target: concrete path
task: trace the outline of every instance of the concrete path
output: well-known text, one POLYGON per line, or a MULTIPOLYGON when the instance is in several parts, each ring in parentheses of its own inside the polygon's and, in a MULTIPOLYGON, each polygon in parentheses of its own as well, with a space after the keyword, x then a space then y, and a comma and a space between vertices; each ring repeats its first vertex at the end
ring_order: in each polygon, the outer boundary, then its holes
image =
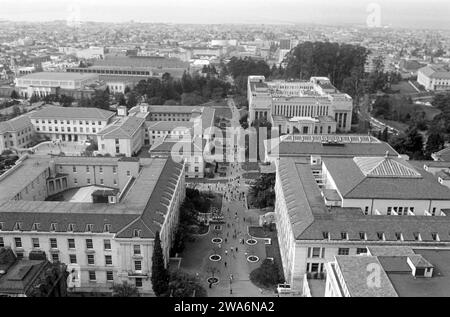
MULTIPOLYGON (((257 245, 250 245, 245 242, 251 238, 248 234, 248 227, 257 225, 259 215, 246 209, 245 197, 249 189, 241 175, 246 172, 242 169, 241 164, 235 161, 230 164, 227 172, 228 182, 224 184, 196 184, 199 190, 209 190, 223 194, 222 210, 225 222, 218 231, 213 224, 208 234, 196 237, 196 241, 187 244, 186 249, 182 256, 181 268, 195 275, 208 291, 208 296, 215 297, 247 297, 276 296, 273 292, 261 290, 250 281, 250 273, 261 265, 266 256, 265 246, 262 240, 258 240, 257 245), (219 283, 209 288, 207 278, 213 275, 214 270, 214 277, 219 278, 219 283), (259 257, 258 263, 251 263, 246 259, 251 255, 259 257), (221 256, 221 260, 216 262, 210 260, 209 257, 214 254, 221 256), (223 239, 220 244, 215 244, 211 241, 215 238, 223 239)), ((239 126, 239 113, 232 100, 228 102, 233 114, 232 126, 239 126)))

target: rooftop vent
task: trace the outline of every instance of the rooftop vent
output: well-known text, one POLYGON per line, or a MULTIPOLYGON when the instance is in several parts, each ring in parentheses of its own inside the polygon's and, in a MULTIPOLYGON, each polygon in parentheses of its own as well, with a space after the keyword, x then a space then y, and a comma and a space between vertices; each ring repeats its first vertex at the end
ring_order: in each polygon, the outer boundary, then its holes
POLYGON ((416 255, 412 255, 408 256, 407 261, 407 262, 410 267, 412 271, 412 275, 415 277, 426 277, 430 278, 433 274, 434 266, 421 255, 417 254, 416 255))

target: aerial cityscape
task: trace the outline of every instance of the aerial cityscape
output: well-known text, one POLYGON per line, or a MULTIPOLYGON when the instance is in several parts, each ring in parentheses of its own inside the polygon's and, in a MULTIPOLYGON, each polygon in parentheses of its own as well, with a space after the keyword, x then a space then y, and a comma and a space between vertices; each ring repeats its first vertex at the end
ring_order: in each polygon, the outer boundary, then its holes
MULTIPOLYGON (((0 15, 0 297, 67 297, 248 298, 246 306, 224 307, 225 311, 277 311, 272 305, 278 298, 345 297, 450 297, 450 22, 450 3, 444 0, 422 1, 326 1, 215 1, 193 0, 189 4, 172 1, 52 1, 5 0, 0 15)), ((208 307, 185 304, 170 308, 175 311, 196 311, 206 315, 208 307)))

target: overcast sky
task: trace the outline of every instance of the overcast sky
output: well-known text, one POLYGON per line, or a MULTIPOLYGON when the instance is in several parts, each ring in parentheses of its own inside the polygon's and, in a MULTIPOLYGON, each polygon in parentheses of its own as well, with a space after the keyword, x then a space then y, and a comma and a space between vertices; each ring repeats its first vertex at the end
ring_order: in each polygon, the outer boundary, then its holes
POLYGON ((371 3, 377 4, 380 8, 382 25, 399 27, 438 28, 450 28, 450 0, 0 0, 0 19, 23 21, 36 21, 63 20, 76 16, 82 21, 111 21, 120 22, 132 20, 142 22, 205 23, 306 23, 329 24, 365 24, 369 15, 368 8, 371 3))

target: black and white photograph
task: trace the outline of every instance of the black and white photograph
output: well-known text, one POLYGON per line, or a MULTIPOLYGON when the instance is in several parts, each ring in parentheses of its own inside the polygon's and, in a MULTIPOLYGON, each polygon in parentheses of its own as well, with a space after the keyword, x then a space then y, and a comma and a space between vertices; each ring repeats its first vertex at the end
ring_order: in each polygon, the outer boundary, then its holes
POLYGON ((202 315, 239 312, 283 312, 318 298, 326 305, 331 297, 374 298, 404 297, 423 298, 450 297, 450 0, 77 0, 0 0, 0 301, 7 304, 11 297, 43 298, 66 297, 78 300, 135 297, 142 304, 169 312, 202 315))

